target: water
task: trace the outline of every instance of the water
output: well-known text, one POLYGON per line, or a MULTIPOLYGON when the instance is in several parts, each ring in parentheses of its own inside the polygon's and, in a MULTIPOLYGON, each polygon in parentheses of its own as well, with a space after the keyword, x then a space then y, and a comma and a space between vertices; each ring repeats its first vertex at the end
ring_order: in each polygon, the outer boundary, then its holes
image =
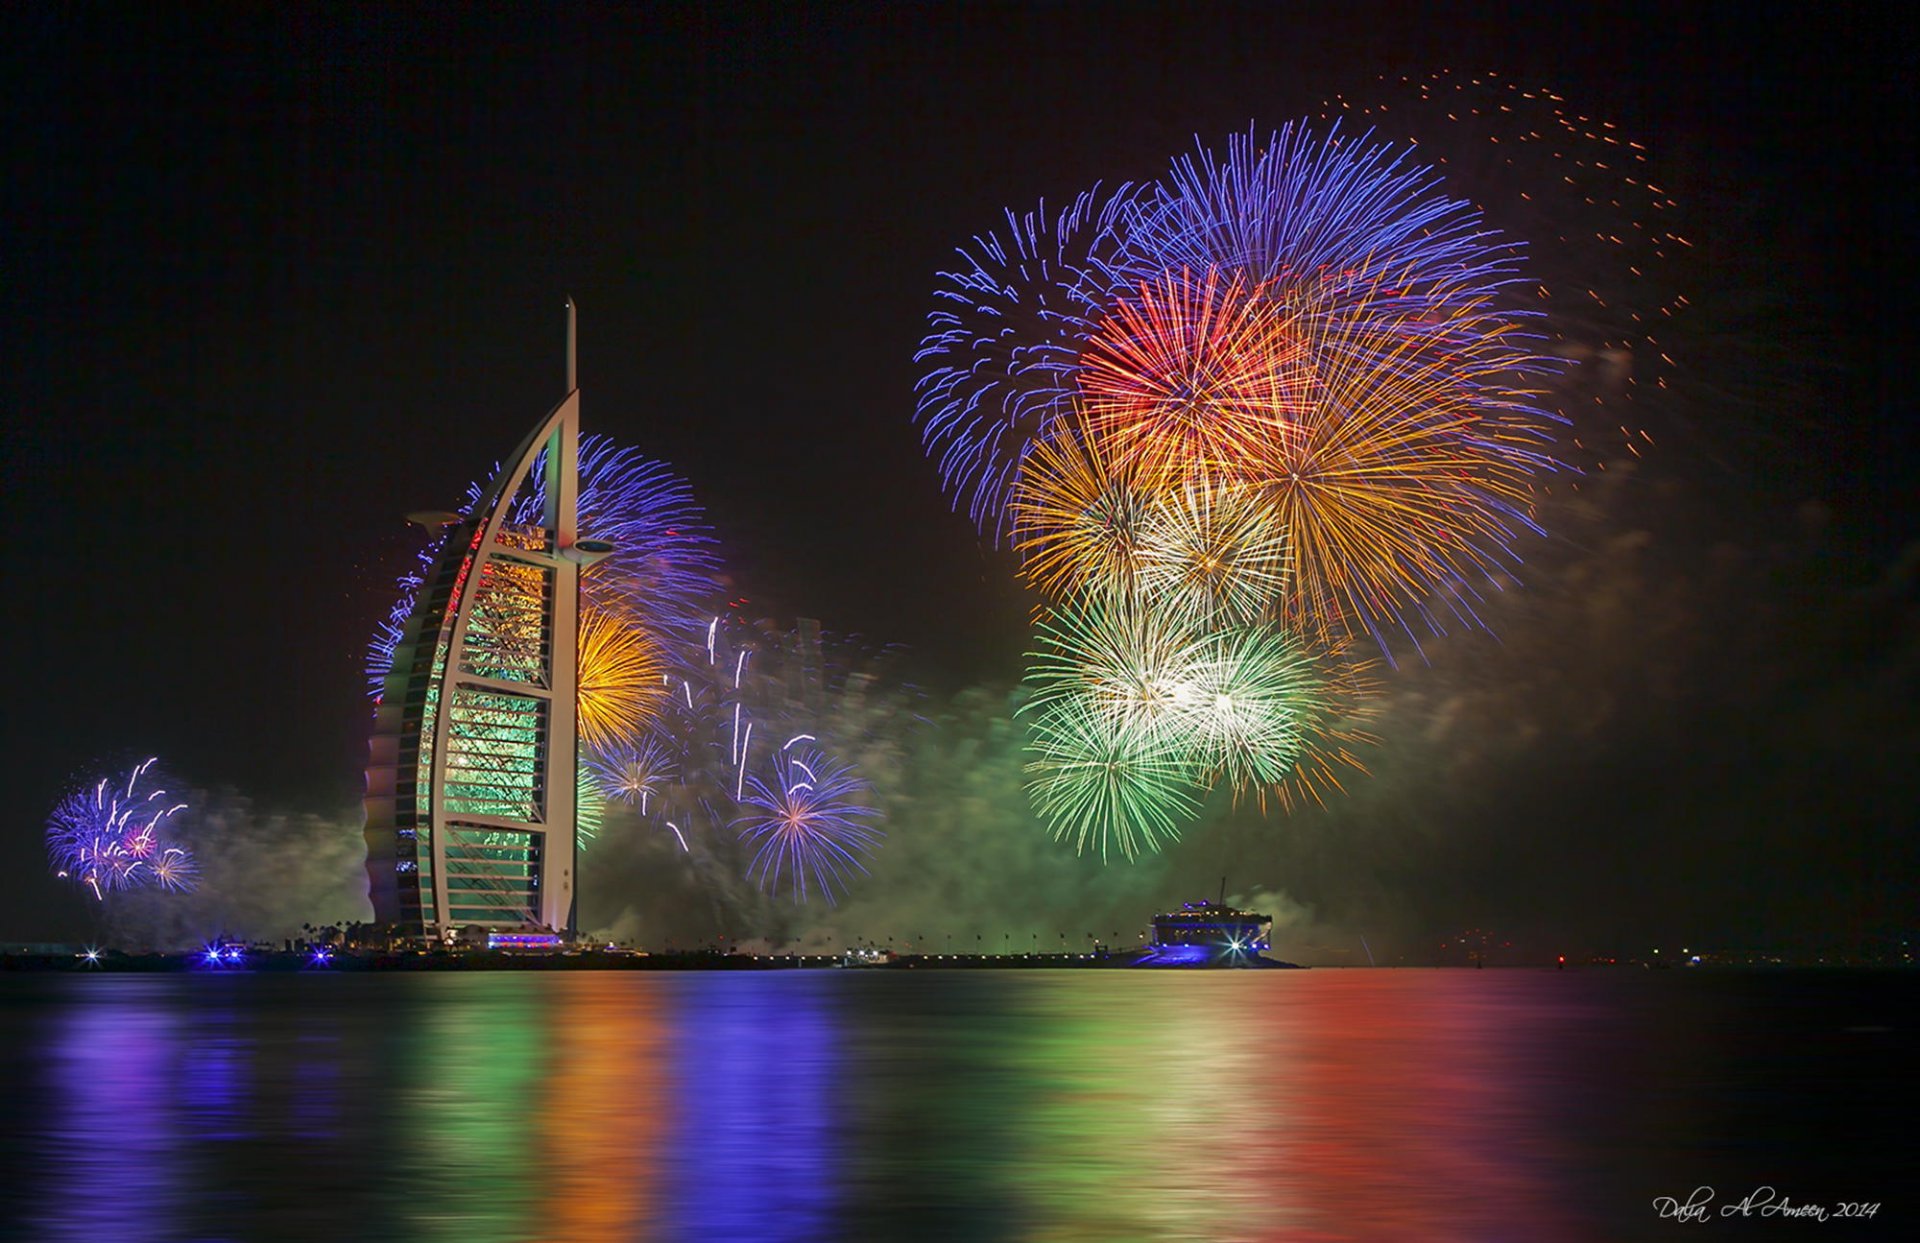
POLYGON ((1111 971, 0 976, 0 1236, 40 1241, 305 1240, 1022 1240, 1604 1240, 1701 1236, 1700 1227, 1658 1217, 1653 1200, 1711 1187, 1714 1211, 1769 1184, 1792 1205, 1882 1201, 1875 1220, 1715 1219, 1705 1232, 1860 1238, 1912 1224, 1907 1161, 1915 1056, 1913 975, 1351 970, 1179 975, 1111 971))

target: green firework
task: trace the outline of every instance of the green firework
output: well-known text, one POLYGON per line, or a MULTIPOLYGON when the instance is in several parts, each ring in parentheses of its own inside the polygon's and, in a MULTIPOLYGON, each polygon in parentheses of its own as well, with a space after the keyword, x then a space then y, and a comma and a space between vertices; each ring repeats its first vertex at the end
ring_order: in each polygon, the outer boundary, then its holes
POLYGON ((1143 849, 1158 850, 1163 840, 1177 839, 1180 824, 1197 816, 1195 771, 1190 758, 1170 731, 1147 729, 1104 709, 1089 695, 1062 696, 1040 712, 1030 729, 1026 785, 1036 810, 1059 841, 1072 837, 1077 854, 1096 846, 1104 862, 1112 845, 1131 860, 1143 849))

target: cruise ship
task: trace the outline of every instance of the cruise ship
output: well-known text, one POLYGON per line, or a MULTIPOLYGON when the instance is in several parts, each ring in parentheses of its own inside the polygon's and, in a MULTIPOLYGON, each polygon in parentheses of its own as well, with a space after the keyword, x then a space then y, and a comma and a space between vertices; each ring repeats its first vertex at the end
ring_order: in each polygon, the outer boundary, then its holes
POLYGON ((1219 901, 1184 902, 1180 909, 1156 915, 1153 920, 1154 938, 1132 965, 1152 967, 1269 967, 1292 966, 1261 956, 1269 946, 1268 939, 1272 916, 1235 909, 1219 901))

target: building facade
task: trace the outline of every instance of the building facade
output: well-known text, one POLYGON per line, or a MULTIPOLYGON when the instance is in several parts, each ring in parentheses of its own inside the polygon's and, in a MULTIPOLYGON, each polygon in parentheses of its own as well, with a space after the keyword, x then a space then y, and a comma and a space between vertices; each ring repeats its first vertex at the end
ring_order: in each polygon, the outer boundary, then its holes
POLYGON ((577 539, 579 393, 573 382, 571 304, 567 396, 526 436, 467 514, 426 517, 446 529, 440 552, 420 589, 377 703, 367 779, 367 865, 376 920, 410 936, 439 939, 462 927, 538 927, 570 934, 575 924, 578 585, 582 563, 595 559, 597 545, 577 539))

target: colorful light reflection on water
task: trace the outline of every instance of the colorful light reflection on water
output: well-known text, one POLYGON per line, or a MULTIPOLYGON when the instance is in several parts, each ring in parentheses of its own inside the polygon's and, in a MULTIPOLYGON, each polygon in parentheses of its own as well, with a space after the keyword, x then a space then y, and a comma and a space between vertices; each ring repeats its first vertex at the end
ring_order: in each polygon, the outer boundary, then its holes
POLYGON ((1353 971, 1179 974, 1036 972, 591 973, 157 977, 0 977, 0 1082, 9 1115, 0 1142, 0 1237, 64 1240, 344 1239, 500 1241, 954 1239, 1116 1240, 1569 1239, 1636 1237, 1657 1229, 1650 1201, 1700 1185, 1780 1184, 1795 1200, 1885 1197, 1906 1107, 1894 1084, 1913 1043, 1892 1016, 1913 991, 1835 979, 1669 978, 1601 973, 1353 971))

